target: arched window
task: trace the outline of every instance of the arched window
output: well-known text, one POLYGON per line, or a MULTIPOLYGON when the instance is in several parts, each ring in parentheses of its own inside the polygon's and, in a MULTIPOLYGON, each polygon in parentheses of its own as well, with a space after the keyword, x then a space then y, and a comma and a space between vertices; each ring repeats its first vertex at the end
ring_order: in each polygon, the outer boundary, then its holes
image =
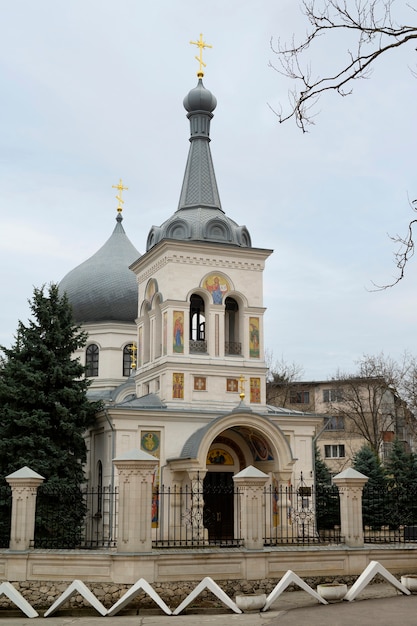
POLYGON ((86 349, 86 377, 98 377, 99 373, 99 347, 95 344, 90 344, 86 349))
POLYGON ((241 355, 241 343, 239 340, 239 310, 238 303, 232 297, 227 297, 225 301, 225 355, 241 355))
POLYGON ((204 301, 200 295, 192 294, 190 301, 190 352, 207 352, 207 346, 205 328, 205 310, 204 301))
POLYGON ((132 352, 133 344, 129 344, 124 347, 123 352, 123 376, 127 377, 130 376, 132 369, 132 352))

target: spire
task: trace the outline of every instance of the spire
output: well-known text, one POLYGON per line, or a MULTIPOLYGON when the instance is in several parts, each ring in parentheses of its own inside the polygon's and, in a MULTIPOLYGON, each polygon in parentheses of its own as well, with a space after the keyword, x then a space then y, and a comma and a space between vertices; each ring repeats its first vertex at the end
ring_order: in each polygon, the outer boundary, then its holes
POLYGON ((179 203, 178 209, 195 208, 214 208, 222 210, 209 143, 210 139, 210 122, 217 104, 216 98, 203 84, 202 78, 204 74, 202 68, 207 66, 202 59, 203 49, 213 47, 204 42, 202 34, 200 34, 200 39, 189 43, 199 46, 199 56, 194 57, 199 62, 198 85, 188 93, 183 102, 184 106, 187 111, 187 116, 190 121, 190 146, 179 203))

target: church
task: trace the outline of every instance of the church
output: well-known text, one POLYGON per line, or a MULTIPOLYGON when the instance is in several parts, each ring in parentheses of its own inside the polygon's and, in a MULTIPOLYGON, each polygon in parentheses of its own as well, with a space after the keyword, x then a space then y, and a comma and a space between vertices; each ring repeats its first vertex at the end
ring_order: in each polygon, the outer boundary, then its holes
MULTIPOLYGON (((159 459, 154 478, 155 499, 163 486, 191 486, 197 474, 202 482, 205 500, 209 499, 210 488, 232 484, 234 475, 250 467, 267 474, 270 485, 312 484, 314 471, 313 444, 321 419, 317 415, 268 406, 266 402, 266 378, 263 288, 263 271, 272 250, 254 246, 248 228, 230 218, 221 204, 210 147, 210 127, 217 101, 214 95, 204 86, 201 56, 197 84, 185 97, 183 103, 190 126, 189 151, 177 209, 160 225, 149 225, 145 251, 142 255, 131 242, 122 226, 123 192, 125 188, 121 180, 116 186, 118 203, 115 228, 106 243, 90 258, 68 273, 60 283, 60 292, 67 293, 76 320, 88 334, 87 346, 76 355, 86 367, 86 374, 91 382, 89 393, 91 399, 102 400, 104 408, 86 437, 89 452, 86 474, 89 485, 117 485, 118 476, 111 460, 137 448, 159 459)), ((233 498, 228 499, 214 499, 217 520, 233 518, 233 498)), ((155 506, 154 526, 158 526, 158 506, 155 506)))

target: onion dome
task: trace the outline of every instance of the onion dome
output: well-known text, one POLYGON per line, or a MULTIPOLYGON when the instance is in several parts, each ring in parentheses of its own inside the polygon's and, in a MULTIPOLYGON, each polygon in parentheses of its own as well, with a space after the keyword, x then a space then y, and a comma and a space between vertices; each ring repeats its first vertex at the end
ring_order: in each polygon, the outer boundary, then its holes
POLYGON ((226 243, 246 247, 251 247, 251 238, 246 226, 240 226, 226 215, 221 206, 210 148, 210 122, 217 104, 216 97, 205 87, 200 77, 197 86, 190 91, 184 99, 183 103, 190 121, 190 146, 178 208, 174 214, 160 226, 152 226, 147 239, 147 251, 163 239, 172 239, 188 241, 207 241, 219 243, 226 243))
POLYGON ((128 267, 141 255, 127 236, 121 223, 123 219, 119 211, 116 219, 117 223, 111 236, 101 248, 92 256, 67 274, 58 285, 61 293, 66 293, 73 310, 74 319, 78 323, 112 321, 133 323, 138 316, 138 290, 136 276, 128 267))

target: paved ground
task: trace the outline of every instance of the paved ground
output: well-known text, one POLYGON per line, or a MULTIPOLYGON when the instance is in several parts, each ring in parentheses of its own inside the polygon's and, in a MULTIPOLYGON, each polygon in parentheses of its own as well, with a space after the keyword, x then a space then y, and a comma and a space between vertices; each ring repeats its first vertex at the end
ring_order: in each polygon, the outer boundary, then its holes
POLYGON ((403 626, 417 626, 417 595, 404 596, 390 585, 382 583, 370 585, 362 592, 354 602, 341 602, 324 606, 302 591, 294 591, 284 592, 273 605, 270 611, 263 613, 236 614, 228 610, 223 613, 189 614, 176 616, 158 615, 136 615, 108 617, 94 616, 52 616, 48 618, 7 617, 0 609, 0 626, 104 626, 108 624, 124 626, 169 626, 175 623, 182 626, 235 626, 302 626, 306 624, 310 626, 392 626, 396 624, 403 626))

